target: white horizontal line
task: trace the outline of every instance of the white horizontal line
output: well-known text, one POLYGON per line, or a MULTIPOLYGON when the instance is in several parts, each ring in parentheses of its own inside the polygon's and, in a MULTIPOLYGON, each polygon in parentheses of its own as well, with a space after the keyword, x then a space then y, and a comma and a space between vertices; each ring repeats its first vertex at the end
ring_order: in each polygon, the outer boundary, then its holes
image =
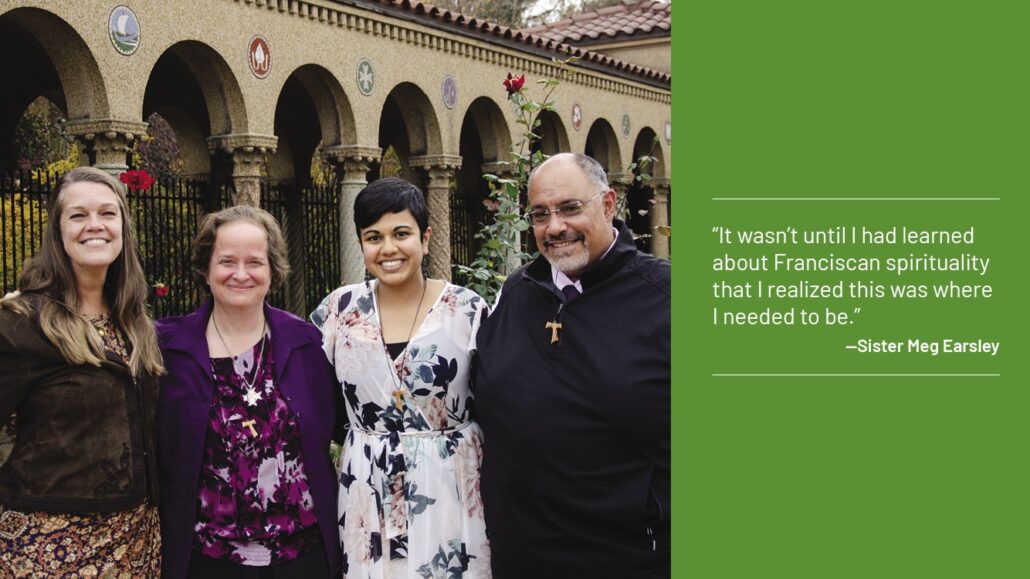
POLYGON ((1000 197, 713 197, 712 201, 1000 201, 1000 197))
POLYGON ((712 377, 1000 377, 999 373, 713 373, 712 377))

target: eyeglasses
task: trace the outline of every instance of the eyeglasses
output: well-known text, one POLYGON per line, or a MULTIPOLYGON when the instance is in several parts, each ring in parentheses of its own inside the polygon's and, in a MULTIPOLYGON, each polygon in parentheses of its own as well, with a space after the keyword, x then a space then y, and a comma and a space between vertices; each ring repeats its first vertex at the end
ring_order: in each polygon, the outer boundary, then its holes
POLYGON ((565 219, 571 218, 581 214, 585 206, 592 201, 602 196, 605 192, 601 192, 585 201, 581 201, 577 200, 564 203, 550 210, 539 208, 533 209, 524 214, 523 218, 533 226, 540 226, 548 224, 553 214, 565 219))

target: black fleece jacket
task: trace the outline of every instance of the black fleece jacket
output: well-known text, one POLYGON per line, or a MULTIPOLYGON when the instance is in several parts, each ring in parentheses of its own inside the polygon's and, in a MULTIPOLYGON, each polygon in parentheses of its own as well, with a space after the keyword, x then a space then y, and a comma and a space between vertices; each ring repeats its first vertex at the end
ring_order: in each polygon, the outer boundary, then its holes
POLYGON ((613 250, 580 277, 585 293, 568 303, 552 282, 549 264, 541 257, 508 278, 498 305, 479 330, 475 385, 475 408, 485 436, 481 486, 495 577, 660 577, 668 575, 670 515, 670 263, 636 250, 630 232, 616 220, 619 235, 613 250), (560 322, 559 341, 553 344, 547 322, 560 322))

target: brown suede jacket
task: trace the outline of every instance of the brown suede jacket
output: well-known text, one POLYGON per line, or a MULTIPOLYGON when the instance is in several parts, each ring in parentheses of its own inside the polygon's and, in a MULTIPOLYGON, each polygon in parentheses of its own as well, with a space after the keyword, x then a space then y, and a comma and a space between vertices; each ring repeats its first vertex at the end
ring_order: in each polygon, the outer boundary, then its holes
POLYGON ((157 484, 155 433, 158 379, 146 374, 135 380, 121 358, 109 353, 100 366, 69 364, 43 333, 38 320, 38 300, 32 300, 33 314, 28 317, 0 309, 0 423, 17 412, 16 442, 10 457, 0 468, 0 505, 15 510, 58 512, 105 512, 130 509, 146 501, 156 504, 157 484))

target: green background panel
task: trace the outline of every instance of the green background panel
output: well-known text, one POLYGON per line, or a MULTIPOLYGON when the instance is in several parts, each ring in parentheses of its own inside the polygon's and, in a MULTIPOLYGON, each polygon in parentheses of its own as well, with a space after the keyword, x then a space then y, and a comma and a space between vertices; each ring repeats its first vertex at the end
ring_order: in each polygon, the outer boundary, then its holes
MULTIPOLYGON (((1030 575, 1030 511, 1027 295, 1030 104, 1026 78, 1030 62, 1030 13, 1025 2, 690 2, 676 3, 673 190, 674 338, 674 566, 676 578, 1023 577, 1030 575), (798 255, 974 254, 992 259, 988 273, 926 273, 721 274, 710 271, 716 255, 770 253, 771 247, 719 246, 712 226, 765 229, 852 226, 977 230, 975 246, 800 246, 775 249, 798 255), (846 327, 712 327, 711 308, 764 309, 763 300, 714 300, 711 283, 759 278, 777 282, 849 280, 988 283, 996 292, 989 300, 843 300, 830 304, 835 310, 863 309, 846 327), (843 347, 861 338, 981 338, 1002 342, 999 355, 858 354, 843 347), (713 202, 722 196, 1000 197, 998 202, 713 202), (998 373, 998 377, 866 377, 714 378, 721 372, 826 373, 998 373)), ((776 306, 825 307, 825 300, 777 301, 776 306)))

